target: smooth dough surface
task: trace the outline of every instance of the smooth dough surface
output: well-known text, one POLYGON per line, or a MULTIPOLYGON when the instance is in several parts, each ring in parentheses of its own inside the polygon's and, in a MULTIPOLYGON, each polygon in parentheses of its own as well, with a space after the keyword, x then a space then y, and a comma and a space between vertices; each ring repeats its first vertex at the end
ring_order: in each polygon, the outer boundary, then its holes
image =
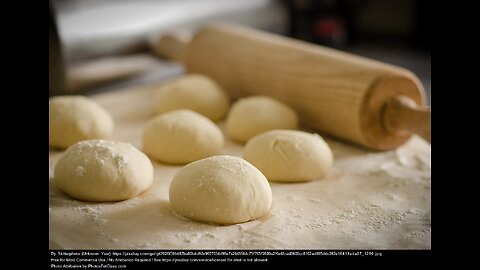
POLYGON ((272 193, 268 181, 260 171, 242 158, 222 155, 224 156, 214 156, 191 163, 182 168, 174 177, 169 187, 169 197, 171 205, 175 212, 196 221, 219 224, 232 224, 246 222, 261 217, 269 211, 272 203, 272 193))
POLYGON ((267 96, 251 96, 253 97, 242 98, 233 105, 226 119, 226 130, 229 136, 235 140, 243 143, 255 136, 264 132, 275 129, 298 129, 298 117, 294 110, 287 105, 277 100, 267 96))
POLYGON ((173 164, 184 164, 220 153, 224 144, 224 137, 222 132, 211 120, 200 114, 189 110, 176 110, 158 116, 150 120, 144 129, 143 136, 143 146, 146 153, 152 157, 162 162, 173 164))
POLYGON ((49 145, 52 147, 66 148, 75 143, 82 140, 95 139, 105 139, 110 137, 114 128, 114 122, 109 112, 92 100, 86 97, 80 96, 57 96, 49 99, 49 145))
POLYGON ((180 109, 188 109, 199 113, 207 117, 213 121, 219 120, 225 117, 229 109, 230 105, 229 97, 217 83, 210 78, 206 76, 198 74, 189 74, 191 75, 186 75, 163 86, 157 92, 155 109, 157 114, 161 114, 167 112, 180 109))
POLYGON ((86 201, 98 202, 119 201, 129 199, 138 195, 150 187, 153 181, 153 167, 151 162, 148 157, 133 146, 128 143, 104 140, 87 140, 76 143, 68 148, 58 162, 54 170, 54 183, 63 191, 73 198, 86 201))
POLYGON ((261 171, 270 181, 293 182, 314 180, 324 176, 333 163, 333 156, 332 151, 326 142, 318 134, 314 134, 301 131, 285 130, 273 130, 254 137, 246 145, 242 156, 261 171))

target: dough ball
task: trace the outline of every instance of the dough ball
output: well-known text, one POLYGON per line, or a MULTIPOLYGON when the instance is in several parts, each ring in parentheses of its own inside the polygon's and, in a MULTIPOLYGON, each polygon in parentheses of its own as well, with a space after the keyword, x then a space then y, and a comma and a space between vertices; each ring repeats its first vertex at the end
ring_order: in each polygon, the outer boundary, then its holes
POLYGON ((75 143, 82 140, 109 138, 113 132, 114 124, 112 117, 105 109, 87 97, 79 96, 57 96, 49 99, 49 145, 52 147, 66 148, 75 143))
POLYGON ((173 164, 184 164, 220 153, 224 143, 224 137, 222 132, 212 121, 200 114, 189 110, 178 110, 163 114, 152 119, 147 124, 143 133, 143 144, 145 152, 152 157, 163 162, 173 164))
POLYGON ((327 143, 318 135, 300 131, 286 130, 273 130, 254 137, 246 145, 244 149, 244 158, 259 169, 270 181, 291 182, 307 181, 323 177, 332 165, 333 161, 333 155, 331 150, 327 143))
POLYGON ((56 165, 54 171, 54 183, 63 191, 72 197, 76 199, 87 201, 98 202, 119 201, 133 198, 151 186, 153 179, 153 167, 151 162, 147 156, 130 144, 121 142, 102 140, 86 140, 77 143, 69 147, 65 152, 56 165))
POLYGON ((226 130, 229 136, 235 140, 243 143, 255 136, 264 132, 275 129, 298 129, 298 117, 294 110, 289 107, 285 104, 272 98, 265 96, 253 96, 251 97, 241 99, 233 105, 226 119, 226 130))
POLYGON ((214 156, 188 164, 174 176, 170 186, 169 193, 170 204, 175 212, 196 221, 220 224, 232 224, 246 222, 262 216, 268 212, 272 203, 272 193, 268 181, 260 171, 242 158, 230 156, 214 156))
POLYGON ((230 105, 228 96, 215 81, 206 76, 198 74, 190 74, 173 81, 162 87, 158 91, 156 99, 156 113, 159 114, 180 109, 188 109, 199 113, 214 121, 220 120, 227 114, 230 105))

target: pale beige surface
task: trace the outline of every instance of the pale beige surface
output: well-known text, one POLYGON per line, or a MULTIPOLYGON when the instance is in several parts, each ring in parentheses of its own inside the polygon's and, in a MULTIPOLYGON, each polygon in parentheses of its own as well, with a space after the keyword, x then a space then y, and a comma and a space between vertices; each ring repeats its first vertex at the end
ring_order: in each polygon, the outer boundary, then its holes
MULTIPOLYGON (((305 183, 290 184, 272 183, 273 201, 271 213, 257 220, 237 225, 225 226, 208 225, 187 220, 173 214, 168 201, 168 188, 173 175, 182 167, 165 165, 154 162, 155 172, 154 183, 150 189, 138 197, 126 201, 114 203, 88 203, 71 199, 52 185, 53 169, 62 151, 49 151, 50 184, 49 191, 49 247, 56 249, 196 249, 200 248, 217 249, 296 249, 300 248, 317 249, 387 249, 431 249, 431 145, 416 136, 395 151, 372 153, 332 139, 325 138, 334 152, 335 161, 332 168, 324 179, 305 183)), ((109 93, 92 97, 110 111, 115 120, 114 139, 126 141, 141 149, 141 136, 144 125, 153 114, 152 108, 154 91, 152 87, 139 87, 136 91, 128 90, 109 93)), ((242 146, 227 139, 223 154, 241 156, 242 146)))

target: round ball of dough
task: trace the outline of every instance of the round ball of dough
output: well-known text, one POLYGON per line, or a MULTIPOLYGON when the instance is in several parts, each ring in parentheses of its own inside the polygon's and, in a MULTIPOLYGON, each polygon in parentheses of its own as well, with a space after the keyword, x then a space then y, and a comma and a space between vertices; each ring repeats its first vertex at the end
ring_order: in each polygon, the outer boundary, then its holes
POLYGON ((230 156, 214 156, 187 164, 174 177, 170 185, 169 194, 170 203, 175 212, 196 221, 220 224, 232 224, 246 222, 260 217, 268 212, 272 203, 272 193, 268 181, 260 171, 242 158, 230 156))
POLYGON ((214 121, 220 120, 227 114, 230 104, 228 95, 224 92, 216 82, 206 76, 198 74, 190 74, 173 81, 162 87, 158 91, 156 99, 156 113, 159 114, 180 109, 188 109, 199 113, 214 121))
POLYGON ((173 164, 184 164, 220 153, 224 143, 224 137, 221 131, 211 120, 195 112, 188 110, 178 110, 163 114, 152 119, 147 124, 143 133, 143 144, 145 152, 152 157, 163 162, 173 164))
POLYGON ((327 143, 319 135, 300 131, 286 130, 273 130, 254 137, 246 145, 244 149, 244 158, 259 169, 270 181, 289 182, 296 182, 313 180, 323 177, 332 165, 333 161, 333 155, 331 150, 327 143))
POLYGON ((133 198, 151 186, 153 179, 153 167, 151 162, 147 156, 130 144, 121 142, 102 140, 86 140, 77 143, 69 147, 65 152, 56 165, 54 171, 54 183, 63 191, 72 197, 76 199, 87 201, 98 202, 119 201, 133 198))
POLYGON ((114 124, 112 117, 105 109, 87 97, 79 96, 57 96, 49 99, 49 145, 53 147, 66 148, 75 143, 82 140, 93 139, 100 139, 109 138, 113 132, 114 124))
POLYGON ((230 137, 238 141, 243 143, 255 136, 264 132, 275 129, 298 129, 298 117, 294 110, 285 104, 272 98, 265 96, 251 96, 253 97, 243 98, 234 104, 227 117, 226 122, 226 130, 230 137))

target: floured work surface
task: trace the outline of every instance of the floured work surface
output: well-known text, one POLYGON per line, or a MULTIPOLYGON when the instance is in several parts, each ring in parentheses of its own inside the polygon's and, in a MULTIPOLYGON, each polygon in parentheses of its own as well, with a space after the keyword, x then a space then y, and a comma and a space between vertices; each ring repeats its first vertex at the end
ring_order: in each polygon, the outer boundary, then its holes
MULTIPOLYGON (((168 190, 171 179, 182 166, 169 166, 154 162, 155 176, 153 186, 138 197, 125 201, 113 203, 91 203, 74 200, 63 193, 52 184, 53 169, 63 151, 49 151, 49 248, 55 249, 286 249, 431 249, 431 145, 415 136, 397 150, 385 152, 370 152, 332 139, 326 138, 333 151, 335 159, 333 167, 324 179, 303 183, 270 183, 273 194, 273 204, 269 214, 257 220, 231 226, 218 226, 199 223, 174 215, 168 201, 168 190)), ((154 89, 151 85, 108 93, 91 97, 111 112, 115 121, 114 139, 129 142, 142 149, 141 136, 144 125, 153 116, 152 112, 154 89)), ((243 147, 226 138, 226 146, 223 154, 241 156, 243 147)))

